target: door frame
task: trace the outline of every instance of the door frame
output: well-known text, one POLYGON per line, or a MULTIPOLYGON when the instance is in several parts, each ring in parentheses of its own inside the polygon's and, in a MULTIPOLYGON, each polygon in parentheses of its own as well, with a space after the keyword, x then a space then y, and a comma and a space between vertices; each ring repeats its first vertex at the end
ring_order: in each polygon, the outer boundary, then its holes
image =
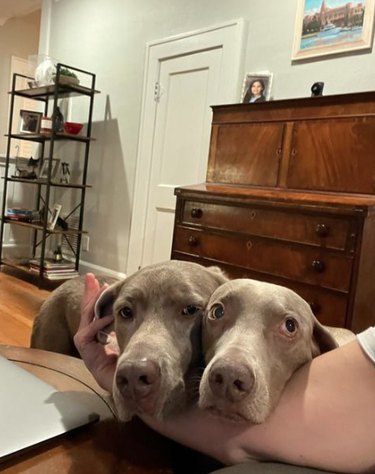
POLYGON ((160 61, 181 54, 181 49, 185 48, 185 54, 213 48, 223 47, 223 59, 222 78, 218 95, 221 104, 237 102, 242 84, 242 78, 240 74, 243 68, 246 25, 244 19, 237 19, 228 22, 150 42, 146 44, 145 70, 137 158, 136 174, 128 252, 128 258, 126 272, 129 275, 139 269, 143 254, 148 202, 151 178, 153 138, 157 107, 157 103, 154 99, 154 86, 158 81, 160 70, 160 61), (224 34, 229 32, 229 38, 224 34))

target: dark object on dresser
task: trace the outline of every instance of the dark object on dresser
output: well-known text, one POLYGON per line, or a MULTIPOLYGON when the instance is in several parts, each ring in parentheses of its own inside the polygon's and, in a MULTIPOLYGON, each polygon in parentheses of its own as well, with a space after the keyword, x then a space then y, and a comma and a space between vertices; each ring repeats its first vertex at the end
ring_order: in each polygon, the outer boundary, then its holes
POLYGON ((206 184, 176 188, 177 202, 172 258, 196 261, 205 265, 219 265, 232 277, 248 277, 284 285, 294 290, 309 302, 315 314, 323 324, 345 327, 357 332, 375 323, 375 290, 375 162, 373 154, 375 147, 375 92, 277 101, 259 105, 238 104, 213 107, 212 131, 206 184))
POLYGON ((324 83, 325 82, 316 82, 312 85, 311 90, 311 95, 312 97, 321 96, 323 95, 324 83))

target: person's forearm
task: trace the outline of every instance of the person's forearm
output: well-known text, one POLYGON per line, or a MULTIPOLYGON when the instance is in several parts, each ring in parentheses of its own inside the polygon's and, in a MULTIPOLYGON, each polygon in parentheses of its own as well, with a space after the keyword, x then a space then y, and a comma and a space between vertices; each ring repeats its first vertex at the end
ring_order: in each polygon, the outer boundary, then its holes
POLYGON ((232 422, 216 418, 195 407, 171 419, 161 422, 143 417, 144 421, 155 430, 191 448, 198 450, 227 464, 239 463, 254 458, 280 461, 338 472, 354 473, 375 472, 375 366, 363 352, 356 341, 318 357, 301 368, 292 378, 288 384, 275 411, 264 424, 256 425, 242 423, 236 424, 232 422))
POLYGON ((183 445, 207 455, 218 460, 224 464, 233 464, 247 460, 242 450, 237 450, 234 440, 245 429, 244 425, 236 424, 230 421, 213 416, 207 412, 200 410, 196 404, 185 411, 166 420, 161 421, 151 417, 143 416, 141 418, 147 425, 159 433, 183 445))

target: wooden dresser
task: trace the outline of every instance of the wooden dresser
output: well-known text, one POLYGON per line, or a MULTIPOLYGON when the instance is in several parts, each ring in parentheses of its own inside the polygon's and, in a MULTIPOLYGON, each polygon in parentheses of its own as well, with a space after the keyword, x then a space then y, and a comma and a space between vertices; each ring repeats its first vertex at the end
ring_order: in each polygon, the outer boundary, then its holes
POLYGON ((309 302, 318 319, 325 324, 350 328, 357 332, 375 323, 375 92, 277 101, 258 104, 238 104, 213 107, 213 121, 206 183, 176 188, 177 204, 172 253, 172 258, 194 261, 206 265, 218 265, 232 277, 248 277, 280 284, 292 288, 309 302))

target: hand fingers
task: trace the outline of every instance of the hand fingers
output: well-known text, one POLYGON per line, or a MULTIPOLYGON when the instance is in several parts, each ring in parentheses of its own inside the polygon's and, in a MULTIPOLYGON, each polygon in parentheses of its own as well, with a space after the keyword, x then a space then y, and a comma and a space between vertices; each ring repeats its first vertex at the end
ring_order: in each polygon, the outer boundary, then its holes
POLYGON ((109 315, 102 318, 93 320, 89 325, 81 327, 78 331, 75 337, 76 340, 81 341, 85 343, 90 343, 96 341, 96 337, 97 333, 113 322, 113 316, 109 315))
POLYGON ((87 273, 85 276, 85 283, 84 292, 81 303, 81 316, 79 328, 80 329, 87 326, 91 323, 94 318, 94 311, 95 303, 102 292, 110 285, 104 284, 101 289, 99 283, 95 276, 91 273, 87 273))

